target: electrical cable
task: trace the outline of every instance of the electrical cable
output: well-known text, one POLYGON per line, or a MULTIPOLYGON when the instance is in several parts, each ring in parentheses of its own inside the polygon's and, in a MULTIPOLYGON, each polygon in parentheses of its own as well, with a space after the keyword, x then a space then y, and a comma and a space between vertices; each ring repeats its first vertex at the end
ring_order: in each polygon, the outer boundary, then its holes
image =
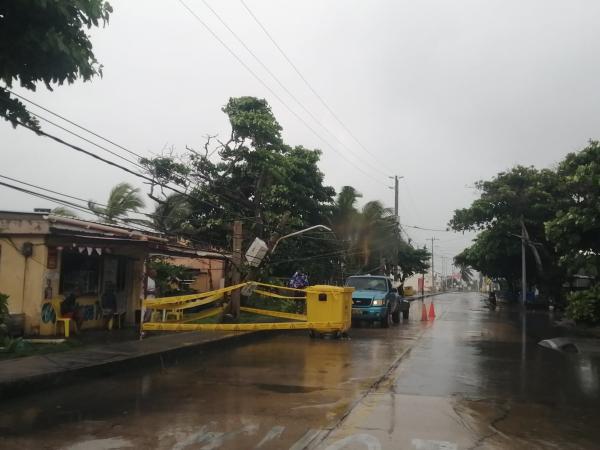
MULTIPOLYGON (((281 81, 252 50, 210 5, 206 0, 201 0, 204 4, 221 23, 235 38, 246 50, 254 59, 271 77, 294 101, 303 110, 327 133, 343 147, 359 159, 362 157, 354 153, 352 149, 351 149, 333 133, 286 87, 281 81)), ((385 176, 389 176, 367 159, 362 160, 367 164, 376 172, 385 176)))
MULTIPOLYGON (((88 207, 82 206, 75 203, 34 191, 26 189, 0 181, 0 185, 23 193, 55 203, 85 213, 96 216, 102 216, 109 217, 100 212, 92 210, 88 207)), ((129 222, 120 218, 112 218, 116 223, 111 225, 120 226, 129 229, 147 233, 164 234, 149 227, 144 228, 136 227, 129 222)), ((186 236, 187 239, 197 244, 201 244, 207 247, 212 251, 223 254, 223 253, 213 249, 211 244, 208 242, 202 241, 186 236)), ((77 199, 77 197, 69 196, 69 195, 56 192, 56 194, 77 199)), ((29 184, 21 181, 15 180, 20 183, 27 185, 29 184)), ((39 189, 44 190, 44 188, 35 186, 39 189)), ((2 176, 2 178, 12 179, 11 178, 2 176)), ((56 191, 47 190, 54 193, 56 191)))
MULTIPOLYGON (((113 161, 108 160, 90 151, 84 149, 76 145, 69 143, 58 137, 46 132, 37 129, 18 120, 16 122, 20 125, 38 134, 49 138, 54 141, 93 158, 112 166, 120 169, 139 178, 150 182, 161 187, 172 190, 172 191, 190 198, 189 194, 180 190, 167 185, 145 175, 136 172, 113 161)), ((208 201, 194 198, 194 201, 198 201, 214 208, 221 209, 221 207, 208 201)))
POLYGON ((387 187, 387 184, 386 184, 377 178, 366 172, 358 165, 348 158, 333 146, 324 138, 294 110, 275 92, 224 42, 183 0, 177 0, 213 37, 267 90, 293 115, 309 130, 319 139, 328 145, 333 151, 337 153, 354 167, 361 172, 375 181, 387 187))
POLYGON ((274 45, 304 83, 334 118, 345 130, 352 138, 357 143, 368 153, 379 160, 379 157, 368 150, 337 115, 333 110, 317 92, 287 55, 285 52, 258 18, 243 0, 240 1, 249 14, 262 30, 268 38, 274 45))
MULTIPOLYGON (((94 132, 59 114, 12 91, 8 89, 5 89, 10 93, 59 118, 101 139, 127 151, 131 154, 137 155, 140 159, 144 157, 94 132)), ((119 155, 114 153, 102 146, 81 136, 34 113, 30 112, 32 114, 71 134, 72 134, 112 154, 133 164, 133 162, 119 155)), ((258 224, 257 217, 241 216, 243 217, 235 217, 235 220, 241 220, 250 221, 258 224)), ((214 195, 227 201, 236 201, 235 197, 227 197, 221 194, 215 192, 214 195)), ((238 194, 234 191, 221 185, 219 188, 230 193, 234 196, 238 194)), ((173 190, 170 186, 156 182, 154 183, 160 186, 168 188, 173 190)), ((191 180, 187 177, 183 178, 191 184, 193 184, 191 180)), ((147 168, 136 164, 139 167, 143 170, 147 168)), ((196 200, 194 197, 187 195, 187 197, 196 200)), ((217 207, 214 203, 209 205, 213 207, 217 207)), ((37 130, 29 129, 37 133, 37 130)), ((176 192, 181 194, 180 190, 176 192)), ((206 200, 204 203, 207 204, 206 200)))
POLYGON ((15 96, 45 111, 56 117, 61 119, 80 129, 89 133, 115 146, 129 153, 130 154, 139 158, 143 158, 141 155, 101 135, 68 119, 65 117, 43 106, 38 104, 27 98, 5 87, 1 88, 15 96))
POLYGON ((136 162, 124 157, 113 151, 74 132, 65 128, 50 120, 36 113, 30 111, 29 113, 38 118, 66 132, 105 151, 110 154, 135 166, 140 169, 145 170, 145 168, 141 165, 136 162))

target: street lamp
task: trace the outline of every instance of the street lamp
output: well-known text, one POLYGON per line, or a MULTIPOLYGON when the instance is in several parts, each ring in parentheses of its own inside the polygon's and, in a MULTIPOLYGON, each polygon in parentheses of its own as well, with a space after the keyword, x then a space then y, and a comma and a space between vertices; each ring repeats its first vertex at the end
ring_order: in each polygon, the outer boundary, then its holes
POLYGON ((276 241, 271 250, 270 253, 273 254, 279 243, 280 242, 285 239, 290 237, 302 234, 315 229, 323 229, 327 231, 332 232, 332 231, 329 227, 322 225, 316 225, 308 228, 291 233, 288 234, 281 237, 276 241))

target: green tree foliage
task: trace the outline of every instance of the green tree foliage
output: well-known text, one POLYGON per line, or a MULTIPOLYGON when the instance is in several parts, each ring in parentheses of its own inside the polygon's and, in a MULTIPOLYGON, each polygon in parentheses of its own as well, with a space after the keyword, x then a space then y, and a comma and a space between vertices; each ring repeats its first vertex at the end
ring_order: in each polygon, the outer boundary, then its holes
MULTIPOLYGON (((243 219, 245 249, 256 236, 272 244, 278 236, 313 225, 327 223, 336 191, 323 183, 323 174, 318 167, 321 152, 298 146, 289 146, 282 139, 280 126, 266 101, 253 97, 230 98, 222 111, 228 116, 231 131, 226 141, 210 135, 201 150, 190 148, 180 157, 170 155, 140 160, 157 184, 151 187, 150 196, 159 203, 155 223, 159 229, 222 247, 230 247, 231 225, 235 219, 243 219), (158 184, 173 183, 186 191, 184 198, 163 195, 158 184)), ((317 242, 306 237, 293 238, 285 241, 271 258, 269 271, 286 276, 298 262, 304 263, 310 255, 324 254, 338 249, 333 238, 329 235, 326 240, 317 242)))
POLYGON ((565 273, 558 266, 558 257, 552 244, 546 239, 544 223, 554 217, 560 203, 559 181, 555 172, 546 169, 538 170, 532 167, 518 166, 509 171, 500 173, 490 181, 481 181, 476 184, 481 193, 480 198, 474 201, 469 208, 456 210, 450 224, 455 231, 475 230, 480 232, 473 245, 462 252, 455 260, 456 264, 470 266, 493 278, 505 278, 512 290, 517 290, 520 276, 520 245, 521 225, 524 224, 530 238, 528 249, 528 280, 533 284, 539 284, 542 292, 550 296, 557 297, 560 293, 560 287, 565 278, 565 273), (539 261, 534 256, 539 255, 539 261))
MULTIPOLYGON (((496 228, 482 231, 478 234, 471 246, 465 249, 454 258, 455 265, 461 267, 472 267, 489 277, 493 279, 505 279, 510 289, 516 292, 521 274, 521 242, 509 233, 510 228, 498 226, 496 228)), ((534 267, 535 263, 532 255, 527 253, 528 267, 534 267)))
POLYGON ((6 294, 0 293, 0 338, 3 338, 7 334, 8 330, 9 313, 8 302, 9 296, 6 294))
POLYGON ((460 266, 459 269, 461 277, 461 280, 465 282, 468 286, 472 283, 473 279, 473 273, 472 269, 468 266, 460 266))
POLYGON ((389 272, 391 265, 396 265, 399 246, 402 241, 393 211, 383 206, 381 202, 377 201, 370 201, 363 206, 360 215, 359 229, 357 237, 357 254, 355 255, 363 271, 370 272, 374 270, 385 271, 389 272), (382 267, 385 263, 385 269, 382 267))
POLYGON ((167 258, 161 257, 153 257, 147 261, 147 266, 149 273, 153 274, 153 278, 156 284, 157 296, 165 296, 180 295, 183 293, 188 292, 180 289, 182 279, 183 280, 193 279, 194 275, 191 269, 171 263, 167 258))
POLYGON ((546 231, 548 238, 561 256, 561 264, 574 273, 582 269, 588 274, 598 277, 600 268, 600 142, 593 141, 579 153, 571 153, 559 164, 557 172, 560 180, 560 193, 561 203, 555 217, 546 222, 546 231))
POLYGON ((411 246, 402 240, 393 212, 378 201, 367 202, 361 209, 357 209, 356 204, 361 195, 352 186, 344 186, 338 195, 331 214, 331 223, 336 235, 345 248, 343 260, 346 274, 379 273, 394 273, 394 267, 399 265, 401 259, 407 271, 413 270, 415 251, 411 246))
POLYGON ((406 279, 416 274, 421 274, 426 272, 430 266, 431 253, 425 248, 415 248, 409 243, 402 241, 399 246, 397 259, 397 263, 401 272, 400 279, 400 285, 403 290, 404 286, 404 283, 406 279))
POLYGON ((109 223, 116 223, 118 219, 126 221, 131 220, 127 217, 130 212, 137 212, 139 208, 144 207, 144 203, 140 195, 140 189, 134 187, 128 183, 124 182, 118 184, 112 188, 106 206, 101 206, 92 201, 88 202, 88 208, 103 221, 109 223))
MULTIPOLYGON (((0 78, 8 88, 12 88, 14 82, 18 81, 21 86, 32 91, 36 91, 36 85, 41 81, 50 91, 55 84, 61 85, 65 82, 71 84, 80 78, 86 81, 97 75, 102 75, 102 67, 95 58, 86 30, 107 23, 112 9, 108 2, 101 0, 29 0, 25 1, 0 1, 0 78)), ((23 103, 13 96, 4 88, 0 87, 0 115, 11 122, 15 127, 18 121, 34 127, 38 127, 37 121, 29 113, 23 103)))
POLYGON ((575 292, 569 295, 568 300, 568 305, 566 311, 567 315, 575 321, 591 325, 600 323, 600 283, 584 291, 575 292))
POLYGON ((191 205, 188 199, 185 195, 175 193, 168 196, 158 204, 153 215, 151 227, 169 234, 186 234, 193 233, 194 229, 188 222, 193 213, 191 205))
POLYGON ((337 237, 344 242, 351 242, 357 238, 361 220, 360 214, 356 207, 357 200, 363 196, 352 186, 343 186, 341 190, 338 194, 332 211, 331 224, 337 237))

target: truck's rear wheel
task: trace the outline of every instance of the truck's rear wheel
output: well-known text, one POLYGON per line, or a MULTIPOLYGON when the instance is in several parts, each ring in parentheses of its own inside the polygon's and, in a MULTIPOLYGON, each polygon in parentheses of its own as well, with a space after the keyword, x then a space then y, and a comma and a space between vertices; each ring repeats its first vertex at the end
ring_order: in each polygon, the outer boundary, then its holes
POLYGON ((388 328, 392 325, 393 321, 391 309, 390 311, 389 307, 386 311, 386 315, 382 318, 380 323, 382 328, 388 328))

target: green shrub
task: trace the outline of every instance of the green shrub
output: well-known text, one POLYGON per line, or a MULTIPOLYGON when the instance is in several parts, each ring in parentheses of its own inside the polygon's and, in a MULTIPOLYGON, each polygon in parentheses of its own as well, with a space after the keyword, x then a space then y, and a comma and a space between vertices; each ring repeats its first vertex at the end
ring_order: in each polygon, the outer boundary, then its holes
POLYGON ((568 303, 566 311, 568 317, 569 317, 577 322, 589 324, 596 324, 600 323, 600 283, 586 290, 573 293, 568 296, 568 303))
POLYGON ((8 304, 8 300, 9 296, 6 294, 0 293, 0 337, 6 336, 8 329, 9 313, 8 304))

